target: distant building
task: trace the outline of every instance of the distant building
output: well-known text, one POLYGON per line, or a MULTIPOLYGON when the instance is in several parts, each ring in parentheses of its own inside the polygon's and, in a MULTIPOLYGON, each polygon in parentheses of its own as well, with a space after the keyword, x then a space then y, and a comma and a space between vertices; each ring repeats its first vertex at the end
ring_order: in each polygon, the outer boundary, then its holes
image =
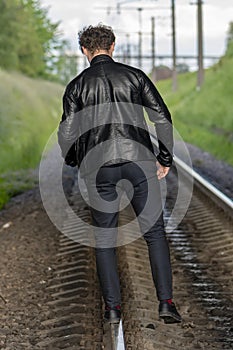
MULTIPOLYGON (((151 76, 152 81, 157 81, 172 78, 172 68, 171 70, 168 66, 162 65, 161 65, 157 67, 154 67, 152 71, 151 76)), ((189 71, 189 67, 188 65, 184 63, 181 63, 177 65, 177 73, 184 73, 189 71)))

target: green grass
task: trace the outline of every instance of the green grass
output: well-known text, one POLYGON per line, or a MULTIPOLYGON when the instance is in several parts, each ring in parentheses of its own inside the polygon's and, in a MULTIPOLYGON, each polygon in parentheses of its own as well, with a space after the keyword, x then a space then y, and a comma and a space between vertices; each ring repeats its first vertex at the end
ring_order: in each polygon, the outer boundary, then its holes
POLYGON ((197 73, 186 73, 178 76, 178 91, 172 94, 171 87, 171 81, 162 81, 156 84, 170 110, 173 117, 174 125, 184 140, 189 143, 193 144, 204 150, 209 152, 217 158, 223 160, 233 166, 233 106, 232 102, 233 90, 233 59, 227 58, 223 58, 220 62, 211 68, 205 71, 205 81, 203 86, 200 91, 196 90, 197 73))
POLYGON ((7 203, 9 199, 15 195, 23 192, 34 187, 37 183, 37 177, 34 170, 28 169, 21 169, 23 170, 14 171, 10 171, 0 175, 0 208, 1 208, 7 203))
POLYGON ((34 178, 27 169, 34 169, 39 163, 42 151, 50 134, 57 127, 61 114, 61 99, 64 89, 62 86, 47 81, 31 79, 18 73, 10 73, 0 70, 0 208, 6 203, 11 196, 21 192, 34 184, 34 178))

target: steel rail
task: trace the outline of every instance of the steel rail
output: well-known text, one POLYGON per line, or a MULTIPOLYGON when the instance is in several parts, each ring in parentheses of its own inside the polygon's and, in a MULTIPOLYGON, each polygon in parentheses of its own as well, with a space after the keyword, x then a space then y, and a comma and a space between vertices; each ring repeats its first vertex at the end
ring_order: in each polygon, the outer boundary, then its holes
MULTIPOLYGON (((197 172, 178 157, 174 154, 174 162, 176 166, 180 168, 180 169, 187 177, 195 179, 194 180, 194 185, 202 192, 208 196, 216 205, 220 207, 232 218, 233 218, 233 201, 227 196, 217 188, 204 178, 197 172)), ((151 138, 153 143, 157 146, 158 144, 157 140, 154 134, 150 133, 151 138)))
POLYGON ((233 201, 227 196, 217 188, 209 182, 193 169, 180 159, 176 156, 174 156, 174 161, 176 165, 177 166, 184 172, 189 176, 190 176, 195 180, 194 184, 204 193, 207 195, 219 206, 232 218, 233 218, 233 201))
POLYGON ((106 350, 124 350, 126 349, 124 339, 124 335, 122 321, 121 319, 120 323, 114 324, 110 324, 108 323, 104 324, 103 329, 103 348, 106 350))

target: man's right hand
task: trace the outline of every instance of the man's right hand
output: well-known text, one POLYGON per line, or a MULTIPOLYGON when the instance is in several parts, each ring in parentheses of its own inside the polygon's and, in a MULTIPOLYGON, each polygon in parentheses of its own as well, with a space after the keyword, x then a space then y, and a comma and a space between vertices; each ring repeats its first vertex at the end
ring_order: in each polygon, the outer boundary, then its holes
POLYGON ((161 165, 158 161, 156 162, 157 168, 157 176, 159 180, 165 177, 168 173, 170 169, 170 167, 168 167, 161 165))

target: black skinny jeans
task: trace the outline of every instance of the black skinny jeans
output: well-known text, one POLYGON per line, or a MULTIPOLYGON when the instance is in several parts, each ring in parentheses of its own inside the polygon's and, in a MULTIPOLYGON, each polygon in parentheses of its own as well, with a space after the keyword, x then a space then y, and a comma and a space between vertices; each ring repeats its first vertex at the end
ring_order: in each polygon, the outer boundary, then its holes
POLYGON ((156 174, 156 166, 154 162, 145 162, 135 163, 130 162, 122 163, 111 166, 104 166, 99 169, 95 183, 95 177, 89 175, 86 179, 86 183, 88 191, 91 208, 92 222, 94 227, 96 242, 96 259, 97 271, 105 303, 112 308, 117 305, 121 304, 120 285, 117 267, 116 249, 117 241, 117 232, 120 198, 123 191, 130 197, 132 206, 136 215, 143 236, 148 246, 149 256, 153 280, 156 290, 158 299, 161 300, 172 298, 172 278, 169 249, 167 240, 165 235, 161 200, 160 189, 156 174), (118 182, 123 179, 130 181, 128 182, 118 182))

